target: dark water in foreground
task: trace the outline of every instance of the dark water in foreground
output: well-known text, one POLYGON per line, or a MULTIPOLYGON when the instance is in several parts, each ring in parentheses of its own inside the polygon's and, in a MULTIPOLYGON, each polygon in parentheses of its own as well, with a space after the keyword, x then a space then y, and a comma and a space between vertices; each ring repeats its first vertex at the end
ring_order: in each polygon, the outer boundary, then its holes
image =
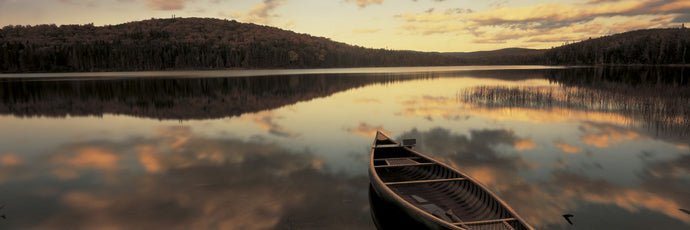
POLYGON ((417 149, 462 170, 488 186, 534 227, 544 229, 690 229, 690 215, 680 210, 690 208, 690 69, 680 67, 648 68, 637 67, 497 70, 464 68, 428 72, 426 68, 384 69, 302 74, 222 77, 220 72, 176 75, 128 76, 58 76, 0 79, 0 216, 0 229, 375 229, 370 212, 367 171, 368 156, 375 129, 383 128, 397 139, 417 138, 417 149), (561 214, 573 213, 575 226, 567 225, 561 214))

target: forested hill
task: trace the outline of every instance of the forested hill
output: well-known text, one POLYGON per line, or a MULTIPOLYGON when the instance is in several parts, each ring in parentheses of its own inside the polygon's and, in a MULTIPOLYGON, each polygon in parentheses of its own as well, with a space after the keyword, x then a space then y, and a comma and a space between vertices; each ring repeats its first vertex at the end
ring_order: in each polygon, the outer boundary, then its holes
POLYGON ((544 54, 545 64, 556 65, 562 65, 566 64, 573 65, 621 64, 688 64, 690 61, 690 29, 684 27, 680 28, 652 29, 632 31, 583 41, 554 48, 547 50, 544 54))
POLYGON ((540 49, 510 48, 503 49, 488 51, 464 52, 451 52, 441 53, 441 54, 465 59, 464 63, 479 65, 503 65, 508 64, 512 65, 533 64, 545 64, 544 53, 547 50, 540 49))
POLYGON ((0 72, 49 72, 72 71, 123 71, 194 69, 258 68, 311 68, 334 67, 400 66, 461 65, 459 58, 430 53, 365 48, 332 41, 327 38, 311 36, 271 27, 225 20, 204 18, 176 18, 174 19, 153 19, 116 25, 96 26, 92 24, 82 25, 68 25, 6 26, 0 30, 0 72))
POLYGON ((271 27, 218 19, 202 18, 176 18, 172 19, 153 19, 116 25, 96 26, 92 24, 80 25, 68 25, 6 26, 0 30, 0 72, 56 72, 169 70, 251 68, 319 68, 342 67, 466 65, 473 64, 532 64, 565 65, 635 64, 688 64, 690 60, 690 30, 685 28, 653 29, 634 31, 591 39, 546 50, 521 49, 517 48, 492 51, 465 53, 433 53, 371 49, 333 41, 327 38, 311 36, 271 27))

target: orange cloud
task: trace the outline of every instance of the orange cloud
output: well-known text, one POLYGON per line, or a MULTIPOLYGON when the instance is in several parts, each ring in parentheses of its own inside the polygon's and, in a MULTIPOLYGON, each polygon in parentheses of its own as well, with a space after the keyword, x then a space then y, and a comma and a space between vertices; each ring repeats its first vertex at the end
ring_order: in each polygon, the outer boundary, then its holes
POLYGON ((184 5, 184 3, 188 1, 189 0, 147 0, 147 6, 148 6, 153 9, 158 10, 179 10, 183 9, 184 5))
POLYGON ((382 30, 380 29, 382 28, 364 28, 362 29, 355 29, 354 28, 353 33, 361 34, 376 33, 382 30))
POLYGON ((566 143, 554 141, 553 144, 557 147, 561 149, 563 151, 567 153, 578 153, 582 151, 582 148, 572 145, 570 145, 566 143))
POLYGON ((498 7, 485 11, 480 12, 468 11, 467 14, 437 13, 430 11, 422 13, 405 13, 395 16, 404 22, 402 29, 408 32, 425 35, 448 33, 466 34, 468 32, 476 38, 472 42, 479 43, 503 43, 507 41, 521 42, 528 48, 530 43, 560 43, 568 41, 576 41, 608 34, 644 28, 663 27, 670 27, 674 19, 684 13, 690 11, 690 3, 686 1, 661 1, 655 0, 635 1, 593 0, 585 3, 548 3, 518 7, 498 7))
POLYGON ((395 16, 404 20, 404 21, 409 23, 412 22, 441 22, 453 20, 457 20, 463 17, 462 15, 447 13, 441 13, 433 14, 429 13, 421 14, 408 13, 404 13, 404 14, 397 15, 395 16))
POLYGON ((285 2, 282 0, 266 0, 256 5, 247 13, 243 19, 246 22, 261 24, 266 24, 270 23, 273 18, 278 16, 272 13, 276 8, 285 2))
POLYGON ((375 4, 382 4, 383 2, 383 0, 346 0, 346 2, 352 2, 357 4, 360 8, 364 8, 370 5, 375 4))

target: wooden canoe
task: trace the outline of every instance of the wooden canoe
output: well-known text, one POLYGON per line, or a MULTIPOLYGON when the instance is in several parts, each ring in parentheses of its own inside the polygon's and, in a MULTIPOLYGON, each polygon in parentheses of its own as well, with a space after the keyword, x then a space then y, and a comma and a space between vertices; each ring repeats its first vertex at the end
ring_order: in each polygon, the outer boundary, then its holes
POLYGON ((370 182, 373 189, 380 198, 399 207, 408 216, 430 229, 511 229, 518 230, 533 229, 503 201, 485 187, 475 180, 459 171, 420 153, 391 139, 383 133, 377 131, 376 137, 371 151, 369 172, 370 182))

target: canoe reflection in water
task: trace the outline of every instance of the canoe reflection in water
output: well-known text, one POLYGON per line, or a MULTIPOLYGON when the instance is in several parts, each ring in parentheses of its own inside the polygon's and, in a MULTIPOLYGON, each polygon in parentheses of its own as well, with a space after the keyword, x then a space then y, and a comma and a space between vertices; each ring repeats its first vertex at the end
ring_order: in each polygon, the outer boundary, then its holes
POLYGON ((437 161, 415 151, 409 146, 393 141, 381 132, 377 132, 371 153, 369 170, 370 180, 370 199, 373 219, 379 229, 393 229, 401 227, 405 229, 495 229, 517 230, 533 229, 506 204, 482 185, 470 177, 437 161), (394 222, 404 220, 398 224, 394 222))
POLYGON ((377 195, 370 183, 369 190, 369 202, 372 219, 377 229, 382 230, 411 229, 425 229, 426 227, 420 223, 415 221, 411 216, 402 211, 399 207, 392 203, 388 202, 377 195))

